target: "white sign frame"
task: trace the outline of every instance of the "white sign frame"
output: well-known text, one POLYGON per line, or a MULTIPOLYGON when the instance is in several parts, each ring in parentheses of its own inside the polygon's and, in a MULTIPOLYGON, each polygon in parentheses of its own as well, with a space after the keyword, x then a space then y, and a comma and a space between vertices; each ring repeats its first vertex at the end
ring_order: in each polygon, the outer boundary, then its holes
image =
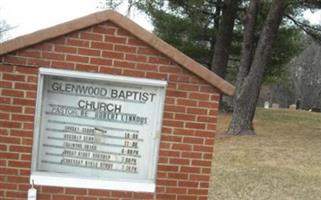
POLYGON ((39 71, 35 118, 33 138, 32 161, 30 183, 37 185, 41 185, 78 188, 101 189, 141 192, 155 192, 156 184, 156 177, 158 156, 164 106, 166 95, 167 81, 138 78, 110 75, 96 73, 82 72, 76 71, 45 68, 40 68, 39 71), (160 104, 157 108, 156 121, 153 128, 154 147, 151 151, 153 156, 150 164, 152 165, 148 174, 148 180, 142 180, 122 179, 118 180, 114 178, 103 179, 99 179, 85 177, 81 177, 74 175, 40 171, 37 169, 39 145, 40 145, 40 129, 42 121, 42 110, 44 87, 44 76, 52 76, 74 78, 102 81, 132 85, 157 87, 161 89, 160 94, 159 92, 160 104))

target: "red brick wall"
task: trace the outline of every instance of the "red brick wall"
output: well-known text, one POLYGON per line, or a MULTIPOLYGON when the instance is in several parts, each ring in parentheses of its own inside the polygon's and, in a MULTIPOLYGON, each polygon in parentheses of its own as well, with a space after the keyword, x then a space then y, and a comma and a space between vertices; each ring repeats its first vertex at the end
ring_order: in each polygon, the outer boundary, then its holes
POLYGON ((49 41, 0 57, 0 180, 0 200, 11 200, 26 199, 30 173, 33 130, 38 67, 47 67, 104 73, 167 80, 168 84, 160 148, 160 154, 158 165, 156 193, 146 193, 124 192, 104 190, 80 189, 42 186, 37 186, 39 200, 99 200, 130 199, 203 200, 207 199, 208 191, 217 114, 219 94, 217 90, 193 74, 187 71, 117 26, 110 23, 105 23, 49 41))

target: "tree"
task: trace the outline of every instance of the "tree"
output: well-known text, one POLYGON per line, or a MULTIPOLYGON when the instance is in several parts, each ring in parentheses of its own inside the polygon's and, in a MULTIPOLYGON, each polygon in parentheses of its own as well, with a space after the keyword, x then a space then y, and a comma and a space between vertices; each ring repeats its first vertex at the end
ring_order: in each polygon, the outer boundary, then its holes
MULTIPOLYGON (((153 24, 155 28, 154 32, 160 37, 196 60, 205 65, 224 78, 226 74, 226 70, 230 54, 230 47, 233 41, 233 34, 234 22, 237 15, 238 5, 241 0, 185 0, 187 1, 173 0, 166 1, 160 0, 127 0, 128 9, 133 7, 133 6, 147 13, 152 19, 153 24)), ((123 1, 115 1, 107 0, 105 4, 109 7, 114 8, 120 5, 123 1)))
POLYGON ((4 40, 5 40, 7 31, 8 31, 13 28, 9 26, 4 20, 0 20, 0 42, 4 40))
MULTIPOLYGON (((206 60, 206 65, 214 72, 225 79, 229 58, 231 52, 230 48, 233 41, 233 30, 240 0, 197 0, 199 1, 193 0, 181 1, 175 0, 169 0, 168 7, 174 12, 168 14, 173 17, 181 20, 178 21, 189 21, 188 25, 192 28, 191 32, 198 33, 198 40, 202 42, 206 45, 210 44, 209 52, 208 52, 206 60), (201 28, 195 29, 194 24, 198 24, 201 28)), ((158 12, 163 15, 167 12, 163 9, 157 9, 150 3, 146 10, 153 18, 154 25, 158 28, 157 23, 162 23, 163 20, 160 20, 161 15, 154 15, 158 12)), ((163 29, 156 29, 156 34, 164 32, 163 29)), ((199 46, 198 51, 201 49, 207 49, 202 46, 196 45, 199 46)), ((192 57, 194 57, 196 51, 193 51, 192 57)), ((193 44, 195 40, 188 42, 193 44)), ((191 30, 191 28, 188 28, 184 30, 191 30)), ((182 52, 187 52, 183 48, 182 52)), ((183 27, 179 25, 175 27, 183 27)), ((195 60, 199 60, 198 56, 195 60)), ((189 32, 185 35, 190 35, 189 32)))
POLYGON ((320 65, 321 55, 321 44, 318 42, 310 38, 308 38, 306 42, 308 44, 304 50, 298 56, 293 59, 289 65, 289 70, 291 77, 291 83, 295 97, 295 100, 300 99, 300 108, 308 110, 314 108, 321 109, 321 69, 320 65))
MULTIPOLYGON (((260 36, 254 52, 253 43, 253 34, 251 34, 254 28, 257 15, 259 0, 251 0, 247 15, 247 19, 245 22, 245 26, 241 61, 239 73, 237 79, 235 96, 234 101, 234 108, 230 125, 227 134, 230 135, 255 135, 253 124, 253 120, 255 113, 257 100, 265 71, 271 60, 273 43, 276 41, 279 28, 281 24, 283 17, 287 14, 286 11, 293 14, 304 7, 321 7, 320 3, 312 1, 301 1, 301 5, 303 2, 307 3, 299 6, 297 1, 285 0, 281 1, 277 0, 273 0, 263 27, 260 36)), ((306 28, 305 32, 311 33, 311 25, 301 23, 302 25, 298 27, 303 29, 306 28)), ((295 19, 287 15, 297 26, 298 24, 295 19)), ((316 36, 314 31, 312 35, 316 36)))
POLYGON ((287 5, 287 1, 273 0, 266 20, 263 27, 263 28, 256 48, 252 59, 253 43, 253 32, 258 11, 259 0, 251 0, 245 24, 244 36, 241 61, 239 73, 237 79, 237 81, 232 119, 227 134, 234 135, 254 135, 253 120, 256 108, 256 104, 262 82, 265 69, 271 57, 272 49, 272 45, 276 39, 277 33, 280 25, 287 5))
MULTIPOLYGON (((108 7, 114 8, 123 2, 127 2, 129 8, 135 7, 149 15, 154 26, 154 33, 189 56, 211 69, 222 77, 226 77, 230 81, 234 81, 240 56, 243 30, 243 16, 247 0, 187 0, 183 1, 177 0, 171 0, 167 1, 159 0, 137 0, 117 1, 106 0, 108 7)), ((293 40, 293 38, 299 30, 285 31, 291 27, 283 27, 284 31, 282 33, 285 39, 279 41, 278 46, 279 52, 286 48, 287 54, 282 54, 286 57, 281 57, 277 54, 273 54, 272 61, 273 67, 265 74, 268 76, 277 76, 277 72, 283 71, 284 61, 293 56, 297 51, 296 50, 300 44, 296 43, 289 44, 288 40, 293 40)), ((259 23, 256 27, 255 32, 255 43, 257 43, 261 27, 268 11, 268 5, 265 9, 261 9, 259 23)), ((271 4, 267 1, 266 5, 271 4)))
POLYGON ((239 2, 241 2, 238 0, 225 0, 223 3, 221 22, 218 28, 216 39, 211 65, 211 70, 223 78, 225 79, 227 66, 229 58, 231 45, 233 36, 234 21, 235 21, 237 11, 239 2))
POLYGON ((320 6, 318 2, 307 0, 296 1, 292 0, 249 0, 223 0, 185 0, 187 1, 173 0, 164 1, 158 0, 131 0, 129 5, 134 5, 148 14, 152 19, 155 28, 154 32, 163 39, 198 61, 206 65, 224 77, 228 63, 232 58, 239 67, 236 80, 236 91, 234 103, 234 110, 231 124, 227 133, 231 135, 255 134, 252 122, 255 114, 257 99, 264 76, 278 76, 285 62, 289 60, 297 51, 299 43, 291 41, 298 36, 298 29, 294 28, 288 21, 281 25, 282 20, 285 15, 296 25, 308 33, 312 33, 316 31, 315 27, 309 26, 293 17, 299 15, 301 11, 307 8, 319 8, 320 6), (273 44, 277 39, 279 29, 283 39, 278 41, 278 45, 274 46, 277 50, 272 51, 273 44), (290 48, 286 48, 286 44, 294 45, 290 48), (239 49, 241 45, 242 53, 240 56, 239 49), (287 53, 277 54, 273 52, 286 52, 287 53))

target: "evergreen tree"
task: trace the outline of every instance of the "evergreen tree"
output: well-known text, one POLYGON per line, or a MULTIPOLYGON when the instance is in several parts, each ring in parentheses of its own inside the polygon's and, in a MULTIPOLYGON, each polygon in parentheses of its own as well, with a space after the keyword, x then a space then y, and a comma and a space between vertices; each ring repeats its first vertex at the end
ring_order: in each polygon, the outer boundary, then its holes
MULTIPOLYGON (((160 0, 128 0, 129 8, 135 7, 147 13, 151 18, 155 28, 154 33, 169 43, 223 77, 228 73, 229 77, 236 79, 236 93, 234 99, 234 110, 231 124, 227 133, 232 135, 255 134, 252 122, 254 117, 258 95, 264 78, 271 81, 282 77, 285 65, 301 48, 300 29, 318 39, 321 31, 319 27, 313 26, 302 20, 301 11, 308 9, 321 9, 320 1, 306 0, 229 0, 170 0, 166 1, 160 0)), ((112 7, 121 2, 107 0, 112 7)))

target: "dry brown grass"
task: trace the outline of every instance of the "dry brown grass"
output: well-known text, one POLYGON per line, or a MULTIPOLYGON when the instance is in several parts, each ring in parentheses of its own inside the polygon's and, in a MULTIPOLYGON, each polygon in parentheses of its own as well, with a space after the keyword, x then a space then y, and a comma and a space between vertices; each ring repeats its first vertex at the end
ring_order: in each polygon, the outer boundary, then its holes
MULTIPOLYGON (((212 174, 210 196, 209 200, 316 200, 321 199, 321 114, 302 111, 272 110, 258 109, 254 122, 257 133, 257 136, 239 136, 217 139, 214 146, 214 159, 212 169, 212 174)), ((223 132, 227 127, 231 116, 226 114, 220 114, 218 124, 218 133, 223 132)))

